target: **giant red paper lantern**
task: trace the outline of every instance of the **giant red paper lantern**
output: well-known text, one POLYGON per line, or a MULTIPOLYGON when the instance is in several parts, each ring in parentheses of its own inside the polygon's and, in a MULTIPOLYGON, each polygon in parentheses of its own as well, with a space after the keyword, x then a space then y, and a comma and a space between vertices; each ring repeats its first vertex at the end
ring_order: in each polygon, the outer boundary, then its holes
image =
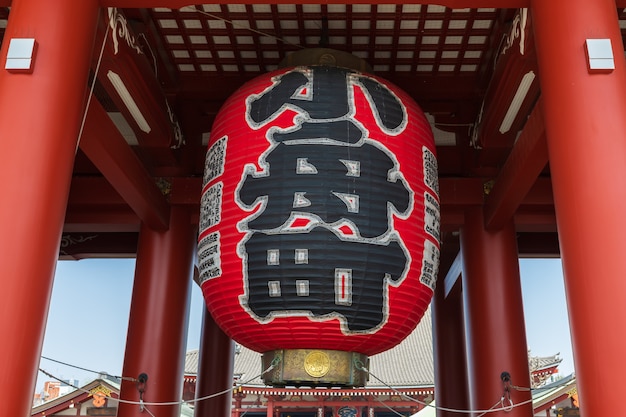
POLYGON ((435 147, 429 123, 414 101, 398 88, 377 77, 330 65, 282 69, 249 81, 226 101, 214 122, 206 160, 199 237, 200 280, 208 308, 218 325, 235 341, 260 353, 284 349, 322 349, 373 355, 395 346, 415 328, 427 307, 434 288, 439 256, 439 203, 435 147))

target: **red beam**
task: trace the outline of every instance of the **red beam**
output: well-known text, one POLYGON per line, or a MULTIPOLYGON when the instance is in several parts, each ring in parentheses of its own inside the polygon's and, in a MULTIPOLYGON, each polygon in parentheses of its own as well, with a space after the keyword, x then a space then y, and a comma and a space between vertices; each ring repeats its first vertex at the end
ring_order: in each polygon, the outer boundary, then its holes
POLYGON ((135 257, 137 249, 138 233, 107 233, 103 232, 97 233, 64 233, 61 238, 61 243, 59 253, 59 260, 76 260, 90 258, 106 257, 127 258, 135 257))
MULTIPOLYGON (((104 177, 73 177, 68 202, 68 207, 77 206, 89 206, 90 210, 98 206, 113 207, 127 207, 128 203, 104 177)), ((180 177, 167 179, 171 186, 171 191, 167 199, 171 205, 178 205, 199 206, 202 186, 202 178, 196 177, 180 177)))
POLYGON ((490 193, 486 198, 484 214, 486 229, 493 230, 501 228, 506 222, 512 218, 516 210, 535 183, 538 176, 548 162, 548 156, 544 123, 541 106, 541 101, 535 107, 513 149, 502 169, 490 193))
MULTIPOLYGON (((103 177, 75 177, 72 182, 63 232, 122 232, 139 231, 140 220, 136 213, 132 211, 126 202, 103 177)), ((464 223, 465 210, 469 207, 483 204, 482 180, 474 178, 444 178, 440 180, 441 208, 441 222, 442 232, 456 232, 464 223)), ((556 232, 556 221, 553 203, 551 182, 546 178, 540 178, 529 190, 515 214, 514 219, 517 231, 524 232, 556 232)), ((171 185, 171 191, 167 198, 171 205, 186 205, 192 210, 194 223, 198 222, 200 194, 202 179, 197 177, 180 177, 167 179, 171 185)))
MULTIPOLYGON (((118 10, 105 10, 99 24, 96 45, 100 46, 104 44, 103 54, 99 61, 99 55, 95 53, 92 65, 95 69, 99 62, 98 79, 117 108, 123 115, 135 133, 140 144, 147 146, 171 147, 180 145, 168 113, 167 101, 154 72, 151 50, 145 48, 133 33, 124 15, 118 10), (131 111, 134 103, 137 111, 131 111)), ((172 157, 172 162, 176 160, 172 157)))
POLYGON ((82 138, 80 142, 80 148, 139 217, 144 222, 151 228, 157 230, 163 230, 168 228, 169 216, 169 206, 159 189, 135 154, 119 132, 105 111, 97 100, 92 100, 89 108, 82 138))
POLYGON ((483 205, 483 193, 484 181, 479 178, 439 178, 439 190, 441 205, 444 206, 460 206, 483 205))
POLYGON ((126 202, 109 182, 103 177, 73 177, 68 200, 68 207, 75 206, 91 206, 91 208, 99 206, 127 206, 126 202))
POLYGON ((68 207, 63 228, 63 233, 84 233, 95 232, 99 233, 114 232, 138 232, 140 228, 140 221, 136 214, 128 207, 100 207, 94 208, 82 206, 80 207, 68 207))
MULTIPOLYGON (((127 205, 125 201, 103 177, 74 177, 69 199, 69 206, 77 205, 108 206, 127 205)), ((478 178, 441 178, 439 182, 441 201, 443 207, 463 209, 468 206, 483 205, 483 181, 478 178)), ((196 177, 178 177, 169 179, 171 186, 171 192, 168 197, 171 205, 199 205, 201 192, 202 178, 196 177)), ((552 189, 548 178, 539 178, 531 187, 522 202, 522 206, 552 207, 552 189)))
POLYGON ((482 148, 495 147, 510 147, 519 131, 524 125, 527 116, 539 94, 539 82, 537 78, 537 65, 529 13, 524 14, 520 9, 516 15, 502 46, 495 52, 498 61, 484 99, 484 112, 481 118, 478 129, 478 138, 479 144, 482 148), (510 110, 508 126, 504 126, 504 120, 510 110), (520 107, 515 111, 515 98, 520 107))
MULTIPOLYGON (((529 0, 440 0, 436 3, 452 8, 471 8, 482 7, 505 8, 518 8, 529 7, 529 0)), ((101 0, 101 6, 106 7, 136 8, 145 7, 158 7, 179 8, 190 4, 189 0, 101 0)), ((223 1, 217 1, 212 4, 257 4, 261 3, 266 4, 319 4, 319 0, 277 0, 266 2, 255 0, 232 0, 227 2, 223 1)), ((323 2, 326 4, 361 4, 362 0, 331 0, 323 2)), ((397 4, 398 0, 378 0, 376 4, 397 4)), ((425 5, 431 2, 424 2, 425 5)))
MULTIPOLYGON (((384 77, 395 84, 410 95, 417 98, 421 101, 441 101, 443 96, 450 100, 470 100, 476 98, 476 88, 477 78, 473 75, 445 76, 435 78, 431 76, 421 76, 416 74, 384 73, 384 77)), ((181 83, 176 92, 185 99, 193 99, 206 100, 206 110, 213 110, 231 95, 246 82, 254 78, 254 75, 238 74, 230 76, 187 76, 181 79, 181 83)))

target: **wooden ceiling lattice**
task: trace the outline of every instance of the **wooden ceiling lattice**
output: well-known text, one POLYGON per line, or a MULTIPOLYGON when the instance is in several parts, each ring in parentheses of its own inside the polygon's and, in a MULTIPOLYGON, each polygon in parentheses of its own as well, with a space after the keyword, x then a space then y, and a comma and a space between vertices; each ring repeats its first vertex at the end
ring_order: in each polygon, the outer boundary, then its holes
POLYGON ((423 75, 452 75, 476 73, 483 62, 498 13, 496 9, 450 9, 434 5, 342 5, 290 4, 270 5, 264 4, 242 5, 195 5, 176 10, 161 8, 151 9, 150 14, 176 68, 184 75, 217 75, 240 72, 255 74, 274 70, 285 56, 299 49, 318 47, 322 39, 328 40, 323 46, 348 52, 366 60, 377 73, 417 73, 423 75))

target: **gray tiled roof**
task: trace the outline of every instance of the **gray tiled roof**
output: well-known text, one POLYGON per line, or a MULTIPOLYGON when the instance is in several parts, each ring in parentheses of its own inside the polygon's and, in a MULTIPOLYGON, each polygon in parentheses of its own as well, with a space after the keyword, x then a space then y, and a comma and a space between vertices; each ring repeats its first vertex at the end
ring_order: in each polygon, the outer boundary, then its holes
MULTIPOLYGON (((429 307, 414 331, 403 341, 395 347, 389 350, 370 357, 370 373, 389 385, 396 387, 434 386, 433 344, 432 337, 432 327, 431 312, 429 307)), ((384 384, 371 377, 367 386, 384 386, 384 384)))
POLYGON ((199 350, 195 349, 187 352, 186 355, 184 367, 184 375, 196 375, 198 370, 199 362, 198 363, 199 357, 199 350))
POLYGON ((556 366, 562 362, 561 358, 558 357, 559 353, 553 356, 541 357, 530 356, 530 351, 529 353, 529 367, 531 372, 535 372, 550 368, 556 366))
MULTIPOLYGON (((432 387, 434 383, 431 313, 429 308, 417 327, 405 340, 395 347, 385 352, 370 357, 370 373, 385 383, 394 387, 432 387)), ((240 377, 240 382, 244 382, 248 385, 264 385, 260 377, 261 371, 261 354, 241 346, 237 346, 237 352, 235 356, 234 373, 240 377)), ((187 353, 185 368, 185 375, 195 375, 198 365, 198 350, 194 350, 187 353)), ((384 387, 385 385, 371 376, 367 387, 384 387)))

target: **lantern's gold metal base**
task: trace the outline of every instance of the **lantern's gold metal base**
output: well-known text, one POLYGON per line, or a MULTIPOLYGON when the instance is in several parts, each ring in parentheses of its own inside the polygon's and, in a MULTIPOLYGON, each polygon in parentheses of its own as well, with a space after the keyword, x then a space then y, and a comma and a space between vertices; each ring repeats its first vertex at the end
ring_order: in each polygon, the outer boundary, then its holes
POLYGON ((359 353, 333 350, 311 349, 284 349, 265 352, 262 356, 263 369, 272 368, 262 376, 264 382, 269 385, 276 386, 285 386, 289 385, 302 386, 363 387, 368 379, 367 370, 369 365, 367 356, 359 353))

